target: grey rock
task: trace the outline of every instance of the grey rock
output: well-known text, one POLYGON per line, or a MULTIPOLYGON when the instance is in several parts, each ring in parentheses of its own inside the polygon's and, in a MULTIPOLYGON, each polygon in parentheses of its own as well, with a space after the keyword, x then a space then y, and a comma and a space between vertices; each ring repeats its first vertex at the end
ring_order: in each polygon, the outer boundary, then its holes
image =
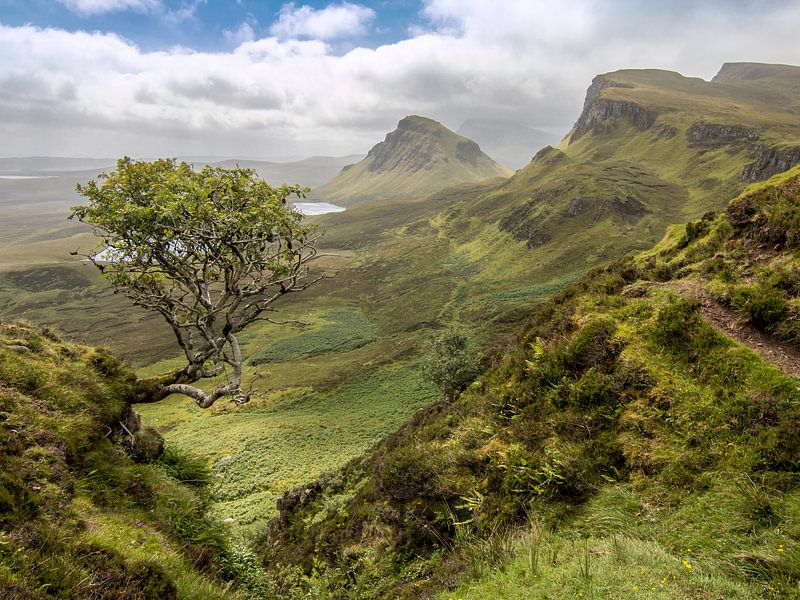
POLYGON ((741 181, 751 183, 768 179, 772 176, 790 169, 800 163, 800 146, 787 146, 787 147, 763 149, 756 160, 752 163, 746 165, 740 175, 741 181))
POLYGON ((22 354, 25 353, 29 353, 32 351, 26 346, 13 344, 4 346, 10 351, 22 354))

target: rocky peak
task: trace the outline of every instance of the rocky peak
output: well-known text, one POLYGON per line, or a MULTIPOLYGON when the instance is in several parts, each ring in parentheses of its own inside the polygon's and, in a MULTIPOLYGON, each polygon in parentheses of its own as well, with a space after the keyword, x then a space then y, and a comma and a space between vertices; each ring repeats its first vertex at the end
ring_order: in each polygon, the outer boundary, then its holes
POLYGON ((442 131, 442 130, 447 131, 445 127, 439 122, 429 118, 416 115, 410 115, 401 119, 395 131, 414 131, 422 133, 434 133, 442 131))
POLYGON ((587 91, 583 108, 584 113, 594 101, 598 99, 602 90, 610 88, 633 88, 634 86, 630 84, 616 82, 609 78, 609 75, 598 75, 593 80, 587 91))
POLYGON ((424 117, 412 115, 402 119, 395 130, 387 134, 384 141, 373 147, 367 155, 369 172, 385 172, 401 168, 407 171, 431 170, 438 163, 454 160, 473 166, 477 166, 482 157, 488 159, 482 152, 477 143, 454 133, 435 120, 424 117))
POLYGON ((363 160, 339 173, 337 177, 314 191, 312 197, 345 204, 353 204, 370 200, 425 195, 455 185, 511 175, 511 170, 497 163, 484 153, 477 143, 450 130, 435 120, 414 115, 401 119, 396 128, 385 136, 384 140, 374 146, 363 160))

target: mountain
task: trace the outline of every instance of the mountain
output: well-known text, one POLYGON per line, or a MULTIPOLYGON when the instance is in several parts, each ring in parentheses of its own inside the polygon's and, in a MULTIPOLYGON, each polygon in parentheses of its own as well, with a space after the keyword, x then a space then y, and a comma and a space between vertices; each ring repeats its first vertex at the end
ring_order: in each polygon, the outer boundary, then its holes
POLYGON ((597 76, 588 90, 583 110, 565 140, 557 147, 547 147, 536 154, 531 163, 482 197, 448 212, 442 226, 470 250, 464 252, 473 266, 498 261, 498 249, 510 244, 522 244, 533 252, 525 258, 510 256, 504 272, 545 281, 566 273, 585 271, 634 250, 646 248, 660 239, 665 226, 699 217, 707 211, 719 209, 750 182, 762 180, 800 163, 800 67, 741 64, 722 68, 722 82, 685 77, 677 73, 658 70, 624 70, 597 76))
POLYGON ((549 145, 557 145, 561 139, 557 136, 511 121, 496 119, 469 119, 463 123, 456 133, 476 141, 482 149, 501 163, 515 169, 521 168, 529 163, 533 155, 543 147, 549 145))
POLYGON ((519 336, 496 348, 487 370, 459 393, 422 410, 401 429, 340 470, 285 494, 260 549, 265 566, 282 582, 298 571, 309 577, 305 591, 320 585, 333 597, 364 598, 559 598, 563 597, 766 598, 794 597, 800 579, 797 526, 800 407, 796 376, 800 373, 800 285, 800 167, 737 196, 723 212, 670 228, 658 246, 591 273, 535 310, 519 336))
POLYGON ((312 198, 342 204, 347 206, 370 200, 398 197, 414 197, 424 196, 457 184, 480 181, 493 178, 509 176, 512 172, 485 155, 476 143, 451 131, 436 121, 421 116, 408 116, 400 121, 397 128, 388 134, 384 141, 374 146, 362 161, 344 168, 335 178, 312 192, 312 198))
POLYGON ((793 82, 795 86, 800 84, 800 73, 797 66, 777 64, 769 64, 740 62, 742 63, 725 63, 717 74, 711 81, 715 83, 729 83, 739 81, 772 80, 780 85, 784 85, 793 82))
MULTIPOLYGON (((687 268, 711 275, 705 290, 723 307, 776 328, 775 315, 785 317, 781 335, 793 335, 794 265, 779 245, 787 235, 770 216, 792 223, 791 202, 759 208, 762 196, 740 205, 732 220, 701 219, 713 207, 721 209, 747 185, 742 174, 764 152, 793 146, 795 102, 789 76, 715 84, 660 71, 624 71, 599 77, 617 86, 593 89, 580 123, 561 146, 545 150, 510 180, 460 184, 427 196, 368 201, 341 213, 317 217, 324 230, 318 267, 335 274, 282 304, 281 320, 303 322, 303 328, 259 323, 242 342, 253 363, 254 403, 240 407, 222 406, 202 415, 181 397, 141 407, 145 420, 161 427, 168 444, 208 457, 215 479, 212 513, 226 519, 233 531, 274 545, 260 551, 271 567, 288 563, 279 597, 324 595, 326 587, 347 589, 333 597, 426 597, 424 587, 455 585, 464 572, 475 572, 484 588, 455 597, 527 597, 502 591, 502 585, 549 585, 540 596, 606 597, 647 584, 666 597, 781 597, 781 580, 796 582, 791 473, 777 465, 780 449, 762 439, 750 466, 742 436, 790 439, 779 423, 794 429, 787 379, 763 379, 768 366, 737 363, 738 353, 682 358, 663 345, 705 306, 675 308, 679 325, 653 335, 661 311, 687 268), (492 345, 490 369, 466 394, 432 406, 362 459, 361 454, 438 397, 438 391, 420 375, 438 336, 449 327, 465 331, 475 346, 492 345), (532 501, 536 486, 548 497, 531 529, 512 530, 532 501), (777 251, 790 268, 761 281, 760 261, 777 251), (706 506, 713 506, 711 524, 730 550, 708 550, 706 506), (606 266, 632 249, 647 250, 632 266, 606 266), (280 502, 280 517, 268 539, 266 521, 276 515, 275 497, 308 481, 280 502), (503 338, 529 319, 533 325, 516 344, 503 338), (692 572, 680 562, 698 545, 704 550, 692 572), (596 272, 537 311, 538 306, 592 269, 596 272), (728 445, 731 462, 719 462, 720 446, 703 445, 715 440, 728 445), (552 475, 576 483, 570 492, 546 481, 552 475), (539 361, 556 365, 546 380, 535 371, 539 361), (728 489, 719 489, 715 469, 727 473, 728 489), (734 414, 740 438, 724 429, 734 414), (618 327, 591 324, 595 316, 612 320, 618 327), (758 140, 730 125, 757 130, 758 140), (725 416, 706 416, 718 403, 725 416), (613 356, 618 341, 626 342, 620 357, 613 356)), ((57 240, 39 231, 39 241, 1 247, 0 314, 44 322, 114 348, 153 374, 169 366, 171 332, 106 289, 65 250, 96 243, 89 236, 57 240)), ((765 164, 747 171, 762 177, 782 163, 765 164)), ((723 311, 718 322, 739 325, 723 311)), ((766 201, 778 187, 765 187, 766 201)))

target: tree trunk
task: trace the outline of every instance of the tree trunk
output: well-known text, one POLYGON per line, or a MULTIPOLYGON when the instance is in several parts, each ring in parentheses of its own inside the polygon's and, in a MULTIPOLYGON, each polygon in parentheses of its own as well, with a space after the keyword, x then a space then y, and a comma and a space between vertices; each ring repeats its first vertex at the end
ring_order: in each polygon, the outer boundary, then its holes
POLYGON ((243 361, 238 339, 229 332, 226 336, 233 355, 229 362, 233 368, 233 373, 229 383, 217 387, 209 393, 193 385, 201 379, 201 369, 184 369, 171 373, 137 381, 132 400, 135 403, 151 403, 160 401, 172 394, 182 394, 193 398, 198 406, 202 408, 208 408, 213 405, 215 401, 224 396, 232 396, 234 401, 238 404, 246 403, 250 398, 241 390, 241 382, 243 366, 243 361))

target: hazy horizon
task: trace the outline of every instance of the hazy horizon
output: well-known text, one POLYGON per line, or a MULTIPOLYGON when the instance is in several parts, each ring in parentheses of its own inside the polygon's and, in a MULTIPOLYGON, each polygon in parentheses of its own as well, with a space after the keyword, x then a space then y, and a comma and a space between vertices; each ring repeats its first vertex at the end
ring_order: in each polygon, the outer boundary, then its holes
POLYGON ((623 68, 663 68, 709 80, 725 62, 800 63, 800 48, 796 43, 800 6, 790 1, 653 2, 574 0, 558 3, 516 0, 386 0, 379 2, 275 2, 192 0, 7 0, 0 4, 0 119, 4 132, 3 156, 172 156, 247 157, 260 160, 363 154, 405 115, 418 114, 434 118, 455 131, 467 119, 504 119, 560 136, 572 126, 593 75, 623 68))

